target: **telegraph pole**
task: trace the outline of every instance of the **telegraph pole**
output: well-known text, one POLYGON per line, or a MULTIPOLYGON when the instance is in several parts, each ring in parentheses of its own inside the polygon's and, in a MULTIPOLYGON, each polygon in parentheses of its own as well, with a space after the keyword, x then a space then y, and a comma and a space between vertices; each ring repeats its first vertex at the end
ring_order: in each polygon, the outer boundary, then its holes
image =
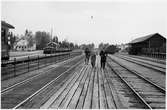
POLYGON ((51 27, 51 43, 52 41, 52 33, 53 29, 51 27))

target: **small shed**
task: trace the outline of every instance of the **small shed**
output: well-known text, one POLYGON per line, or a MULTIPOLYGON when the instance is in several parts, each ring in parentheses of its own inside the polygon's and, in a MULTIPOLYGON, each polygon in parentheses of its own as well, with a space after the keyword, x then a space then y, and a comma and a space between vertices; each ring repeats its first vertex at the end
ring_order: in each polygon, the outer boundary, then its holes
POLYGON ((160 33, 155 33, 153 34, 152 34, 142 37, 132 40, 129 44, 131 48, 130 50, 130 54, 141 54, 147 51, 148 53, 148 51, 151 52, 164 52, 164 50, 166 54, 166 38, 159 34, 160 33))
POLYGON ((49 47, 52 47, 56 49, 58 49, 60 47, 58 43, 54 42, 50 42, 46 45, 49 47))

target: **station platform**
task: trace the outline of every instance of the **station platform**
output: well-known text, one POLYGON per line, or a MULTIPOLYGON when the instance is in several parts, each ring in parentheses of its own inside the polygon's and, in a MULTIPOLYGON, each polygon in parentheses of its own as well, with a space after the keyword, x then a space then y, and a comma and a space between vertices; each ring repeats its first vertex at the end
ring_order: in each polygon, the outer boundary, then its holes
POLYGON ((50 99, 39 108, 43 109, 115 109, 120 107, 121 108, 129 108, 125 106, 129 106, 122 100, 123 101, 119 101, 121 100, 116 92, 112 86, 113 86, 111 82, 112 78, 110 78, 110 74, 111 70, 106 66, 105 70, 101 69, 100 66, 100 58, 98 55, 96 58, 96 64, 95 68, 92 68, 90 63, 90 61, 88 65, 86 65, 83 63, 80 65, 83 67, 77 70, 68 78, 66 82, 61 85, 56 85, 62 87, 52 95, 50 99))

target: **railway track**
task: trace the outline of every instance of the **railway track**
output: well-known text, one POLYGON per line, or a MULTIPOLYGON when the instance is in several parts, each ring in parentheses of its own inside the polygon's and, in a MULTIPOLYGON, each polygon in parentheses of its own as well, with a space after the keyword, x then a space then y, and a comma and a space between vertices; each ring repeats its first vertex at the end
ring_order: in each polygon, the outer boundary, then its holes
POLYGON ((155 71, 154 69, 139 65, 135 63, 131 62, 128 61, 115 56, 111 56, 113 55, 109 56, 109 58, 111 58, 116 61, 119 62, 119 63, 127 68, 130 68, 128 69, 132 70, 137 73, 141 75, 147 79, 150 80, 163 88, 165 88, 166 83, 165 83, 166 81, 165 76, 166 78, 166 74, 164 74, 159 71, 155 71))
POLYGON ((145 60, 157 63, 162 64, 164 64, 165 66, 166 62, 167 61, 163 60, 154 58, 151 58, 147 57, 149 58, 142 56, 129 55, 121 54, 123 55, 135 58, 143 60, 145 60))
POLYGON ((131 58, 127 56, 119 55, 115 55, 118 57, 127 61, 140 65, 144 67, 146 67, 152 69, 156 71, 158 71, 164 74, 166 74, 166 66, 162 64, 160 65, 159 63, 159 65, 154 63, 142 60, 141 59, 131 58))
POLYGON ((110 59, 108 66, 113 70, 117 77, 123 81, 135 95, 140 101, 141 102, 143 103, 143 107, 147 109, 165 109, 165 96, 166 90, 163 88, 162 88, 156 84, 142 76, 126 67, 120 64, 114 60, 110 59))
POLYGON ((60 67, 58 67, 54 69, 52 69, 44 74, 39 75, 21 82, 3 90, 2 89, 1 96, 1 108, 6 108, 4 109, 13 108, 19 108, 25 103, 28 101, 29 101, 34 97, 38 95, 40 93, 46 90, 50 85, 55 84, 56 81, 59 81, 56 83, 59 83, 73 71, 76 67, 77 66, 81 63, 83 58, 81 57, 80 57, 71 62, 69 62, 60 67), (63 79, 60 78, 63 77, 63 79))
POLYGON ((109 83, 107 84, 109 85, 112 95, 113 93, 113 99, 115 103, 116 106, 114 107, 117 109, 148 109, 148 107, 138 98, 133 90, 131 90, 131 88, 125 83, 120 78, 117 74, 115 74, 111 68, 112 68, 109 63, 108 65, 107 63, 106 68, 103 72, 102 70, 103 77, 107 80, 105 84, 109 83))
POLYGON ((6 80, 12 77, 14 77, 18 76, 22 74, 24 74, 31 71, 37 70, 41 68, 49 65, 54 64, 58 62, 65 61, 63 60, 69 59, 76 56, 77 55, 69 55, 71 56, 66 57, 68 56, 63 57, 65 56, 52 57, 48 58, 50 57, 47 58, 47 57, 44 59, 40 59, 32 61, 20 63, 21 64, 15 64, 17 65, 10 64, 5 67, 2 67, 2 80, 6 80))
MULTIPOLYGON (((30 76, 32 77, 25 78, 21 80, 15 82, 15 83, 8 85, 10 86, 4 86, 3 88, 3 84, 1 87, 1 94, 4 94, 6 91, 9 92, 7 91, 17 86, 27 82, 34 78, 39 76, 40 75, 48 72, 51 71, 51 70, 57 68, 55 67, 51 66, 53 67, 51 67, 47 70, 41 71, 37 74, 30 76)), ((77 56, 77 57, 63 61, 57 62, 58 64, 56 65, 60 65, 60 66, 65 64, 66 63, 67 63, 73 60, 74 59, 81 57, 82 56, 77 56)), ((2 84, 4 83, 0 83, 2 84)))

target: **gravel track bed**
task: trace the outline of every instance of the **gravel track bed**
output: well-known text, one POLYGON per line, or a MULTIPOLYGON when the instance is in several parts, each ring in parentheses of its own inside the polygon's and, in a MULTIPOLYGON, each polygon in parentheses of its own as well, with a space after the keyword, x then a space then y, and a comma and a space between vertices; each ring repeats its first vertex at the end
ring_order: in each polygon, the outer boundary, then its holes
POLYGON ((114 70, 118 72, 121 76, 124 79, 130 84, 137 93, 139 93, 142 98, 150 105, 152 109, 165 109, 165 93, 162 92, 154 86, 137 76, 135 74, 128 71, 127 70, 116 63, 112 61, 109 62, 109 63, 114 70))
POLYGON ((148 68, 135 64, 131 62, 129 62, 127 61, 111 55, 109 57, 117 61, 121 64, 131 69, 132 70, 133 70, 144 76, 146 78, 152 81, 158 85, 163 88, 165 88, 166 78, 165 74, 162 74, 162 73, 148 68))

